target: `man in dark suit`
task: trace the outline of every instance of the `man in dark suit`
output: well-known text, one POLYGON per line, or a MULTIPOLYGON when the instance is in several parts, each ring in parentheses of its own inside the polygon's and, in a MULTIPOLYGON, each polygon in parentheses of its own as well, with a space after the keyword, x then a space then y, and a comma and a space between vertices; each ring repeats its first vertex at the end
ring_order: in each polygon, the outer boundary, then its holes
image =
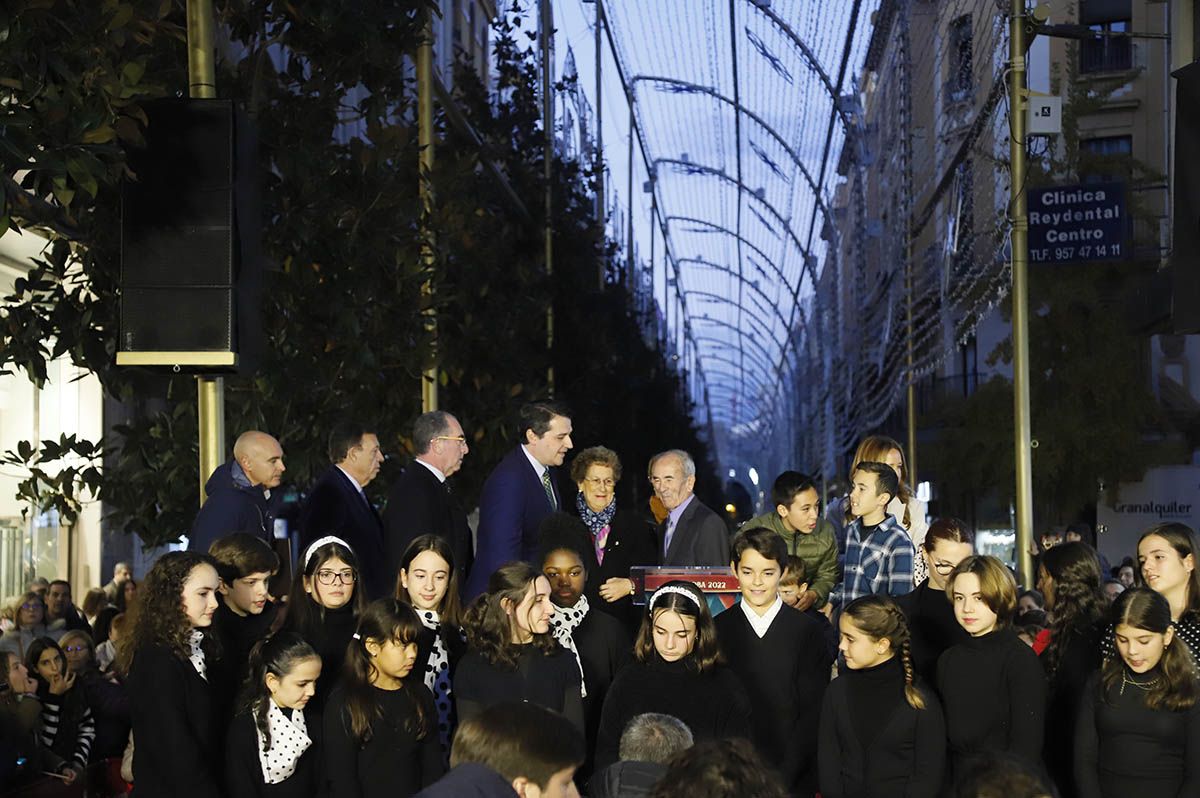
POLYGON ((544 517, 564 507, 557 485, 556 467, 562 465, 566 453, 572 448, 572 425, 568 410, 557 402, 545 401, 526 404, 520 410, 519 436, 520 444, 499 463, 486 480, 481 495, 475 559, 464 596, 468 601, 485 591, 488 579, 496 568, 512 560, 532 560, 537 550, 539 525, 544 517))
POLYGON ((450 546, 461 589, 469 572, 472 556, 471 531, 461 507, 452 497, 448 478, 458 471, 469 448, 461 425, 455 416, 439 410, 425 413, 418 417, 413 428, 413 442, 417 455, 392 486, 384 516, 386 561, 388 573, 398 573, 402 556, 413 539, 424 534, 434 534, 444 539, 450 546))
POLYGON ((667 566, 703 566, 728 567, 730 548, 727 526, 721 518, 697 499, 693 493, 696 469, 693 458, 683 450, 669 450, 656 455, 650 460, 649 479, 655 493, 668 511, 668 517, 658 528, 660 563, 667 566))
POLYGON ((320 476, 310 492, 300 517, 301 551, 320 536, 336 535, 346 541, 357 556, 362 584, 358 587, 365 589, 368 600, 393 595, 395 575, 387 573, 384 552, 382 520, 362 489, 377 475, 383 459, 377 435, 361 424, 342 421, 330 434, 328 452, 333 464, 320 476))

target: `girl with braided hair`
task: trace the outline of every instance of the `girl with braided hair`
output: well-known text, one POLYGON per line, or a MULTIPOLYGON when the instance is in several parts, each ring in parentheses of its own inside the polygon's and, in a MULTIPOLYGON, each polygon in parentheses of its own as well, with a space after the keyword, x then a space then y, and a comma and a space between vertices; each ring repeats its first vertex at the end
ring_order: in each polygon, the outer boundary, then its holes
POLYGON ((227 737, 225 766, 228 798, 305 798, 319 794, 322 785, 316 748, 317 728, 306 717, 305 709, 316 690, 316 684, 322 670, 322 661, 314 648, 294 631, 281 631, 255 643, 249 655, 249 675, 244 692, 242 709, 235 716, 227 737))
POLYGON ((1102 590, 1100 564, 1095 550, 1084 542, 1068 542, 1050 548, 1042 555, 1038 571, 1038 584, 1052 619, 1050 627, 1040 634, 1033 645, 1036 652, 1043 643, 1040 658, 1047 674, 1048 688, 1045 743, 1043 758, 1050 775, 1057 784, 1061 798, 1074 798, 1077 794, 1072 765, 1076 720, 1079 714, 1082 696, 1079 688, 1101 666, 1101 640, 1106 624, 1104 617, 1106 606, 1102 590))
POLYGON ((887 795, 933 796, 939 793, 945 761, 945 724, 935 692, 915 678, 908 624, 900 607, 889 596, 871 595, 855 600, 844 609, 839 620, 841 653, 847 667, 826 691, 820 722, 819 747, 820 792, 823 798, 863 798, 887 795))

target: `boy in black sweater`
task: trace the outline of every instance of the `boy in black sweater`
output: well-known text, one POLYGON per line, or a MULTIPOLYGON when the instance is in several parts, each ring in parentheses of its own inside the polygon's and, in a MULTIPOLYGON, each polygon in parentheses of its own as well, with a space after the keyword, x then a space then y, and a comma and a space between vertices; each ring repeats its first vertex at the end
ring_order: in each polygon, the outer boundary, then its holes
POLYGON ((819 712, 830 673, 831 662, 821 624, 784 603, 779 593, 779 582, 789 559, 783 539, 769 529, 758 527, 740 531, 732 543, 731 567, 740 584, 742 595, 740 604, 715 617, 718 638, 729 665, 741 681, 751 701, 754 743, 770 764, 778 769, 791 795, 812 797, 817 787, 816 750, 819 712))
POLYGON ((245 533, 233 533, 217 540, 210 546, 209 553, 215 560, 221 582, 218 589, 220 600, 212 625, 220 645, 220 661, 213 673, 214 694, 218 700, 221 723, 227 725, 235 710, 234 702, 249 671, 249 655, 253 645, 268 635, 277 613, 277 608, 270 600, 268 584, 279 568, 279 558, 269 545, 256 536, 245 533))
MULTIPOLYGON (((810 582, 807 572, 807 567, 803 559, 795 555, 788 555, 787 564, 779 584, 779 593, 785 604, 799 610, 799 600, 809 589, 810 582)), ((811 606, 801 611, 805 616, 814 620, 821 628, 831 661, 836 660, 839 640, 837 632, 824 612, 811 606)))

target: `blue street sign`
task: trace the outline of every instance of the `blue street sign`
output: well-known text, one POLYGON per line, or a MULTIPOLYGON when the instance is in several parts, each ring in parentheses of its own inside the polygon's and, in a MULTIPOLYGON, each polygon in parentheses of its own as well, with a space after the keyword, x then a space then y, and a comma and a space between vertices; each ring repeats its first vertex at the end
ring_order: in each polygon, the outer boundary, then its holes
POLYGON ((1116 260, 1127 257, 1125 203, 1124 186, 1120 183, 1097 183, 1028 189, 1029 255, 1031 263, 1062 263, 1088 261, 1116 260))

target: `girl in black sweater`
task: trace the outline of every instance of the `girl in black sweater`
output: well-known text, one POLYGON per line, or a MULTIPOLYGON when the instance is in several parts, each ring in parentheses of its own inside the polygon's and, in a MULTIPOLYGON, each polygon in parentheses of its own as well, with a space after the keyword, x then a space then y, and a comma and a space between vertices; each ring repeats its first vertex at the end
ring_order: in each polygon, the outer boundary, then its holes
POLYGON ((229 798, 309 798, 320 791, 319 756, 314 747, 315 729, 310 729, 304 710, 314 693, 323 664, 313 647, 294 632, 283 631, 261 641, 252 648, 249 657, 249 672, 242 708, 234 718, 227 738, 225 763, 229 798))
POLYGON ((466 613, 465 624, 470 650, 463 659, 455 676, 456 704, 461 721, 496 703, 517 700, 529 701, 562 713, 582 732, 584 728, 580 668, 574 656, 549 633, 552 611, 549 581, 526 562, 513 562, 500 567, 489 578, 487 591, 476 599, 466 613))
POLYGON ((1038 584, 1052 617, 1049 645, 1040 654, 1048 680, 1044 761, 1063 798, 1073 798, 1077 795, 1073 775, 1074 731, 1080 708, 1082 694, 1079 687, 1101 666, 1100 642, 1104 629, 1104 609, 1106 604, 1101 585, 1101 572, 1097 554, 1090 545, 1080 542, 1070 542, 1055 546, 1044 552, 1040 560, 1038 584))
POLYGON ((420 675, 433 696, 437 713, 438 736, 448 762, 451 740, 458 721, 454 709, 453 678, 459 662, 466 653, 466 644, 462 633, 458 577, 449 543, 440 536, 430 534, 417 537, 411 542, 401 558, 396 589, 396 599, 413 607, 423 627, 418 637, 418 654, 414 671, 420 675))
POLYGON ((1046 682, 1044 671, 1032 649, 1020 640, 1010 625, 1017 601, 1015 581, 1009 569, 996 557, 975 555, 964 560, 951 573, 947 589, 959 622, 972 638, 949 649, 940 658, 938 668, 938 691, 941 696, 947 729, 949 762, 957 774, 973 755, 988 752, 1007 753, 1039 769, 1044 729, 1046 682))
POLYGON ((134 797, 220 798, 223 794, 220 771, 222 730, 218 728, 208 669, 214 653, 207 633, 217 608, 218 574, 210 556, 185 550, 165 553, 148 573, 139 592, 129 635, 121 641, 120 658, 122 670, 126 670, 135 749, 133 759, 134 797))
POLYGON ((881 798, 885 796, 937 796, 941 784, 945 757, 945 727, 939 703, 932 691, 915 681, 907 624, 900 608, 887 596, 865 596, 849 604, 840 616, 840 646, 847 670, 827 689, 820 720, 819 751, 820 791, 823 798, 881 798))
POLYGON ((620 738, 630 720, 642 713, 651 712, 672 715, 685 723, 697 740, 751 736, 750 701, 737 676, 723 665, 713 620, 703 593, 690 582, 672 581, 657 589, 651 596, 634 649, 634 661, 618 674, 604 702, 598 734, 595 767, 597 771, 617 761, 620 738))
POLYGON ((357 557, 347 543, 333 535, 314 540, 307 548, 302 558, 303 567, 297 571, 290 591, 284 628, 294 631, 314 647, 322 661, 322 674, 316 685, 316 692, 306 708, 309 717, 319 720, 326 700, 340 676, 348 645, 356 628, 359 616, 366 606, 365 591, 359 589, 360 573, 357 557))
POLYGON ((918 677, 926 684, 932 686, 936 679, 937 662, 942 653, 952 646, 966 641, 970 637, 955 618, 953 605, 946 592, 947 580, 954 568, 973 553, 974 535, 964 522, 951 518, 942 518, 931 523, 924 540, 918 550, 927 567, 928 578, 909 593, 895 598, 905 615, 910 633, 910 643, 914 669, 918 677))
POLYGON ((1093 674, 1086 687, 1076 735, 1075 776, 1080 798, 1120 798, 1136 795, 1140 798, 1178 798, 1200 795, 1200 689, 1192 657, 1173 629, 1169 602, 1156 592, 1134 587, 1117 596, 1112 609, 1117 656, 1106 662, 1100 674, 1093 674))
POLYGON ((329 697, 324 720, 325 769, 331 798, 404 798, 435 782, 445 772, 436 728, 437 716, 432 696, 420 677, 411 674, 417 658, 417 638, 423 627, 412 608, 393 599, 380 599, 366 606, 346 655, 342 681, 329 697))

